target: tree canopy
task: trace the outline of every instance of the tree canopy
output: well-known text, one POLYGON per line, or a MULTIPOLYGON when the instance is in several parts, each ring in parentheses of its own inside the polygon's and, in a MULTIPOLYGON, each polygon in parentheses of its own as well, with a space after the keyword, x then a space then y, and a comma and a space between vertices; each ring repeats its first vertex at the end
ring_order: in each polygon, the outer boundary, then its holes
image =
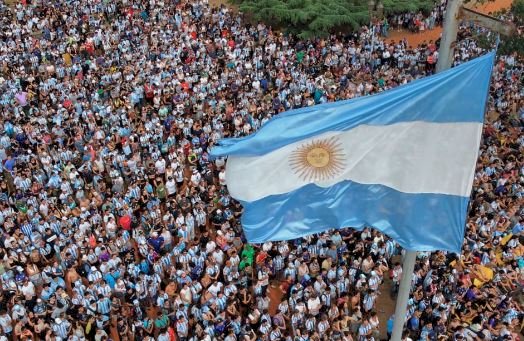
MULTIPOLYGON (((513 35, 509 37, 502 37, 498 52, 502 54, 506 54, 517 53, 520 57, 524 56, 524 35, 519 31, 513 35)), ((518 27, 524 26, 524 0, 514 0, 510 12, 513 23, 518 27)))
MULTIPOLYGON (((335 29, 343 29, 347 31, 355 30, 369 23, 370 19, 367 0, 237 0, 241 11, 253 16, 254 20, 259 20, 304 38, 308 38, 327 35, 335 29)), ((435 4, 435 0, 383 0, 384 10, 385 15, 419 11, 429 12, 435 4)))

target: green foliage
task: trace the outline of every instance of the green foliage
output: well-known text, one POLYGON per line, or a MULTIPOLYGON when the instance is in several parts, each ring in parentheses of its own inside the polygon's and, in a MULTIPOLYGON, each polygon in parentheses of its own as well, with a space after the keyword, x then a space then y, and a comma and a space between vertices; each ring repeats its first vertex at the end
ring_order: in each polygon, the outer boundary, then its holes
POLYGON ((498 51, 498 53, 504 55, 508 55, 516 52, 519 56, 524 56, 524 38, 520 35, 516 36, 515 36, 504 38, 501 42, 498 51))
MULTIPOLYGON (((369 23, 370 19, 367 0, 237 0, 241 11, 250 15, 256 20, 262 21, 269 25, 297 35, 301 38, 309 38, 325 36, 335 29, 347 31, 353 31, 369 23)), ((392 14, 419 11, 429 12, 435 4, 434 0, 383 0, 385 15, 392 14)))
MULTIPOLYGON (((501 41, 499 46, 498 53, 509 55, 507 54, 517 53, 520 57, 524 56, 524 36, 518 32, 513 35, 509 37, 502 37, 501 41)), ((515 25, 520 26, 524 25, 524 0, 514 0, 510 11, 513 17, 512 21, 515 25)))
POLYGON ((435 5, 435 1, 413 0, 383 0, 385 14, 397 14, 411 12, 416 12, 421 11, 427 14, 433 9, 435 5))
POLYGON ((514 16, 514 23, 517 25, 523 25, 524 23, 524 0, 514 0, 511 9, 511 11, 514 16))

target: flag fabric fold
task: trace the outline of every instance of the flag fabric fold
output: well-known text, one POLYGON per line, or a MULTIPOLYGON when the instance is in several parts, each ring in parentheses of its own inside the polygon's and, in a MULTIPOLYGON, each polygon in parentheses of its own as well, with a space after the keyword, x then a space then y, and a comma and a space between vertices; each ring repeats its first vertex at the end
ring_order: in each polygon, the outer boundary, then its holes
POLYGON ((274 117, 255 133, 247 137, 221 140, 211 151, 211 157, 227 156, 226 183, 231 196, 240 201, 245 208, 242 223, 248 241, 255 243, 292 239, 333 228, 350 227, 358 229, 368 226, 376 228, 394 239, 406 249, 420 251, 444 250, 459 252, 462 244, 467 208, 472 185, 494 57, 493 52, 449 70, 379 94, 289 111, 274 117))

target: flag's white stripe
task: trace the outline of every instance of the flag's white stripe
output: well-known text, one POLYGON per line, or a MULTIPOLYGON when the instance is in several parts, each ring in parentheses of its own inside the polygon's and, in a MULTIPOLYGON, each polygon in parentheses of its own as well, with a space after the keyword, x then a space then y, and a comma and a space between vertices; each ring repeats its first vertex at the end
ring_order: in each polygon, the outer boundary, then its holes
POLYGON ((330 132, 286 146, 264 155, 255 157, 230 157, 227 162, 226 177, 228 188, 232 196, 242 201, 254 201, 272 195, 287 193, 297 189, 311 182, 300 178, 291 166, 289 160, 294 151, 302 145, 312 140, 324 139, 336 136, 342 147, 345 155, 345 167, 335 178, 316 184, 325 188, 346 179, 364 184, 381 184, 405 193, 436 193, 469 197, 482 127, 481 123, 470 122, 458 123, 433 123, 417 121, 418 122, 405 122, 383 126, 362 125, 348 131, 330 132))

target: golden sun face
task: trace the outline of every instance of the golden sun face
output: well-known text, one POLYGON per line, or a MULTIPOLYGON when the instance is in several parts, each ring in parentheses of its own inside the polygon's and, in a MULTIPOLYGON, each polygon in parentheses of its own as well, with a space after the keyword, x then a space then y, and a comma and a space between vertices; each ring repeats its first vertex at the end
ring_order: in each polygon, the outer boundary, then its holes
POLYGON ((304 180, 309 182, 324 181, 333 178, 343 170, 345 166, 343 148, 335 136, 327 139, 314 140, 298 147, 290 156, 290 165, 297 175, 304 180))

